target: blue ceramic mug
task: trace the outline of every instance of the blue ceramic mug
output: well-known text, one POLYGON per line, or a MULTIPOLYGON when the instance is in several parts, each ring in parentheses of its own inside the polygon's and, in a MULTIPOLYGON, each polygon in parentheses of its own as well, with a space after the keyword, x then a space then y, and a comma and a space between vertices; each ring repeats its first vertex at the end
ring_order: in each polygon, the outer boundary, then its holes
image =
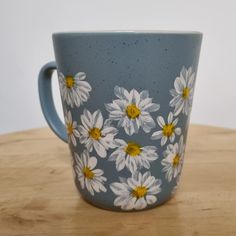
POLYGON ((64 141, 68 143, 73 159, 73 168, 75 175, 75 183, 83 198, 87 201, 99 207, 112 210, 127 211, 149 209, 161 204, 171 198, 178 185, 183 164, 185 147, 194 90, 202 36, 200 32, 157 32, 95 32, 57 33, 53 34, 53 40, 56 62, 50 62, 41 69, 38 80, 40 100, 43 113, 51 129, 64 141), (65 125, 61 121, 56 112, 52 98, 51 83, 51 75, 54 70, 57 70, 65 119, 65 125))

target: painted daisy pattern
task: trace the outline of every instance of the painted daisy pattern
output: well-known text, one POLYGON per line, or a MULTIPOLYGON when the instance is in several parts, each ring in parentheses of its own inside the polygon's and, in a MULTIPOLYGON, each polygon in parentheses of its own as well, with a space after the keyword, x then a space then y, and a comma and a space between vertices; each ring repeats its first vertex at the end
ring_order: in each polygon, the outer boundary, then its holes
POLYGON ((111 103, 105 104, 106 108, 109 113, 109 118, 113 121, 118 121, 118 127, 123 127, 126 133, 130 136, 139 131, 141 126, 145 133, 150 133, 151 129, 155 127, 155 123, 153 119, 149 113, 159 110, 160 105, 152 102, 152 98, 150 98, 147 90, 143 90, 140 94, 137 90, 133 89, 129 92, 124 88, 115 85, 114 92, 115 96, 118 98, 111 103))
POLYGON ((164 154, 164 158, 161 162, 161 163, 164 167, 161 171, 165 173, 165 176, 168 182, 170 182, 179 175, 182 169, 184 154, 184 149, 183 138, 183 134, 180 138, 178 143, 173 144, 169 144, 163 154, 164 154))
POLYGON ((85 108, 81 109, 82 113, 74 121, 76 113, 73 108, 78 108, 90 99, 90 93, 92 89, 89 83, 85 80, 87 75, 83 72, 79 72, 74 76, 59 74, 59 81, 62 99, 65 103, 64 111, 65 115, 65 125, 68 136, 68 140, 71 148, 78 146, 83 146, 82 152, 72 152, 72 163, 76 182, 80 188, 93 196, 99 194, 105 194, 114 196, 112 205, 125 211, 134 210, 141 210, 162 201, 166 190, 173 195, 176 191, 178 186, 183 165, 185 148, 185 136, 187 129, 181 128, 185 121, 184 127, 188 126, 190 112, 192 104, 195 80, 195 73, 191 67, 187 68, 183 66, 179 76, 174 78, 174 88, 162 93, 170 94, 167 102, 170 111, 163 115, 159 110, 161 106, 149 96, 149 92, 146 90, 137 91, 136 89, 127 90, 126 88, 115 86, 114 91, 114 100, 103 105, 104 112, 97 108, 92 111, 85 108), (157 172, 151 174, 153 164, 159 167, 163 173, 159 177, 157 172), (160 178, 164 179, 164 183, 168 182, 169 188, 165 189, 162 196, 161 191, 166 186, 162 186, 162 182, 160 178), (99 168, 101 168, 105 162, 106 167, 112 168, 107 172, 99 168), (163 152, 163 157, 159 160, 158 152, 163 152), (110 175, 114 175, 111 180, 109 180, 110 175), (169 187, 174 187, 171 191, 169 187))
POLYGON ((96 165, 97 165, 97 161, 96 157, 91 157, 90 158, 89 153, 86 149, 80 156, 76 153, 75 154, 75 171, 77 175, 78 180, 82 189, 87 189, 92 196, 95 192, 99 193, 100 192, 106 192, 107 190, 104 185, 104 183, 108 180, 103 176, 104 172, 103 170, 99 169, 95 169, 96 165))
POLYGON ((132 174, 143 167, 147 169, 151 168, 150 167, 150 163, 158 159, 157 148, 154 146, 146 146, 142 147, 139 143, 133 141, 129 141, 127 142, 121 139, 115 139, 115 144, 118 148, 112 153, 108 159, 110 161, 115 161, 117 171, 120 171, 126 167, 132 174))
POLYGON ((114 142, 114 138, 118 131, 115 127, 110 126, 110 122, 107 120, 104 122, 102 114, 100 110, 96 110, 93 114, 85 108, 81 117, 81 121, 82 125, 79 125, 78 128, 80 135, 79 139, 80 143, 84 144, 89 152, 92 152, 94 148, 96 152, 100 157, 105 158, 107 155, 107 150, 110 148, 115 148, 114 142))
POLYGON ((70 111, 65 111, 65 122, 68 138, 69 142, 71 142, 75 147, 77 144, 76 137, 77 139, 80 135, 77 129, 77 122, 72 120, 72 116, 70 111))
POLYGON ((152 134, 151 139, 155 140, 157 139, 161 139, 161 146, 164 146, 166 143, 168 139, 169 139, 171 143, 173 143, 176 135, 180 135, 181 133, 181 128, 177 127, 176 127, 178 122, 178 118, 175 118, 175 120, 172 112, 170 112, 167 119, 167 123, 162 116, 158 116, 157 118, 157 122, 161 129, 162 130, 157 131, 152 134))
POLYGON ((193 98, 195 79, 195 71, 194 73, 191 66, 187 70, 184 66, 180 72, 180 76, 175 79, 174 84, 174 89, 171 89, 170 92, 171 96, 173 97, 169 104, 172 107, 174 107, 174 115, 176 116, 182 112, 183 114, 188 115, 189 115, 191 110, 193 98))
POLYGON ((62 98, 67 104, 69 106, 73 108, 74 106, 78 107, 88 100, 90 96, 89 94, 92 90, 90 85, 88 82, 84 81, 86 77, 86 75, 84 72, 80 72, 73 76, 71 75, 64 76, 60 71, 58 78, 59 76, 59 84, 62 98))
POLYGON ((158 199, 157 194, 161 192, 161 180, 157 179, 153 176, 150 175, 152 174, 148 171, 143 174, 139 172, 134 173, 131 177, 127 178, 120 178, 120 182, 116 182, 109 184, 112 191, 116 196, 114 203, 115 206, 127 211, 135 209, 136 210, 140 210, 145 208, 149 205, 156 203, 158 199))

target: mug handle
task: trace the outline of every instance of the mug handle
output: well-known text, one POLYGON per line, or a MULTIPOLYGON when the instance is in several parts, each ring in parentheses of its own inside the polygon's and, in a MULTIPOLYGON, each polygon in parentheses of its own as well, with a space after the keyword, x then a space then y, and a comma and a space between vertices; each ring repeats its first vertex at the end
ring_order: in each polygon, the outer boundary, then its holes
POLYGON ((41 107, 42 111, 47 122, 49 126, 56 135, 65 142, 68 143, 68 138, 66 128, 65 126, 57 114, 53 100, 52 93, 51 79, 52 77, 53 71, 57 69, 57 67, 56 62, 50 62, 46 64, 41 68, 38 78, 38 88, 41 107))

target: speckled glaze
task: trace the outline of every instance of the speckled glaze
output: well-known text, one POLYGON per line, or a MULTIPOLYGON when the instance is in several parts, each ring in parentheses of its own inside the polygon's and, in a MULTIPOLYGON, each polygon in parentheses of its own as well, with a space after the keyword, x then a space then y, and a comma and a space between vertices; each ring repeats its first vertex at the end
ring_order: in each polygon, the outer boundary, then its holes
POLYGON ((53 40, 56 62, 49 63, 42 68, 39 77, 39 93, 43 112, 51 128, 63 141, 68 141, 72 157, 75 184, 83 198, 94 205, 106 209, 120 211, 134 211, 152 208, 165 202, 173 195, 178 185, 182 168, 193 95, 202 37, 201 33, 195 32, 107 32, 93 33, 85 32, 83 33, 59 33, 53 34, 53 40), (50 84, 51 72, 57 68, 65 118, 65 127, 60 121, 56 113, 52 100, 50 84))

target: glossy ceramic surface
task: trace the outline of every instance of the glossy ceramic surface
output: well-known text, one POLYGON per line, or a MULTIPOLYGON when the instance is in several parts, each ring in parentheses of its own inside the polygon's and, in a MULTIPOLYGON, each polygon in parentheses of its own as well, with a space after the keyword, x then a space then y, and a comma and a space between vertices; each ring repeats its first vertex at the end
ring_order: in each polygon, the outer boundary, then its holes
POLYGON ((191 110, 202 36, 199 32, 184 33, 169 32, 111 32, 93 33, 59 33, 53 35, 53 40, 56 62, 47 64, 41 71, 39 78, 39 89, 42 108, 49 125, 59 137, 68 142, 72 155, 74 175, 76 185, 83 198, 95 205, 106 209, 127 211, 148 209, 161 204, 168 200, 176 190, 182 171, 188 126, 191 110), (61 123, 55 112, 51 97, 50 82, 50 72, 57 67, 61 95, 65 118, 65 127, 61 123))

